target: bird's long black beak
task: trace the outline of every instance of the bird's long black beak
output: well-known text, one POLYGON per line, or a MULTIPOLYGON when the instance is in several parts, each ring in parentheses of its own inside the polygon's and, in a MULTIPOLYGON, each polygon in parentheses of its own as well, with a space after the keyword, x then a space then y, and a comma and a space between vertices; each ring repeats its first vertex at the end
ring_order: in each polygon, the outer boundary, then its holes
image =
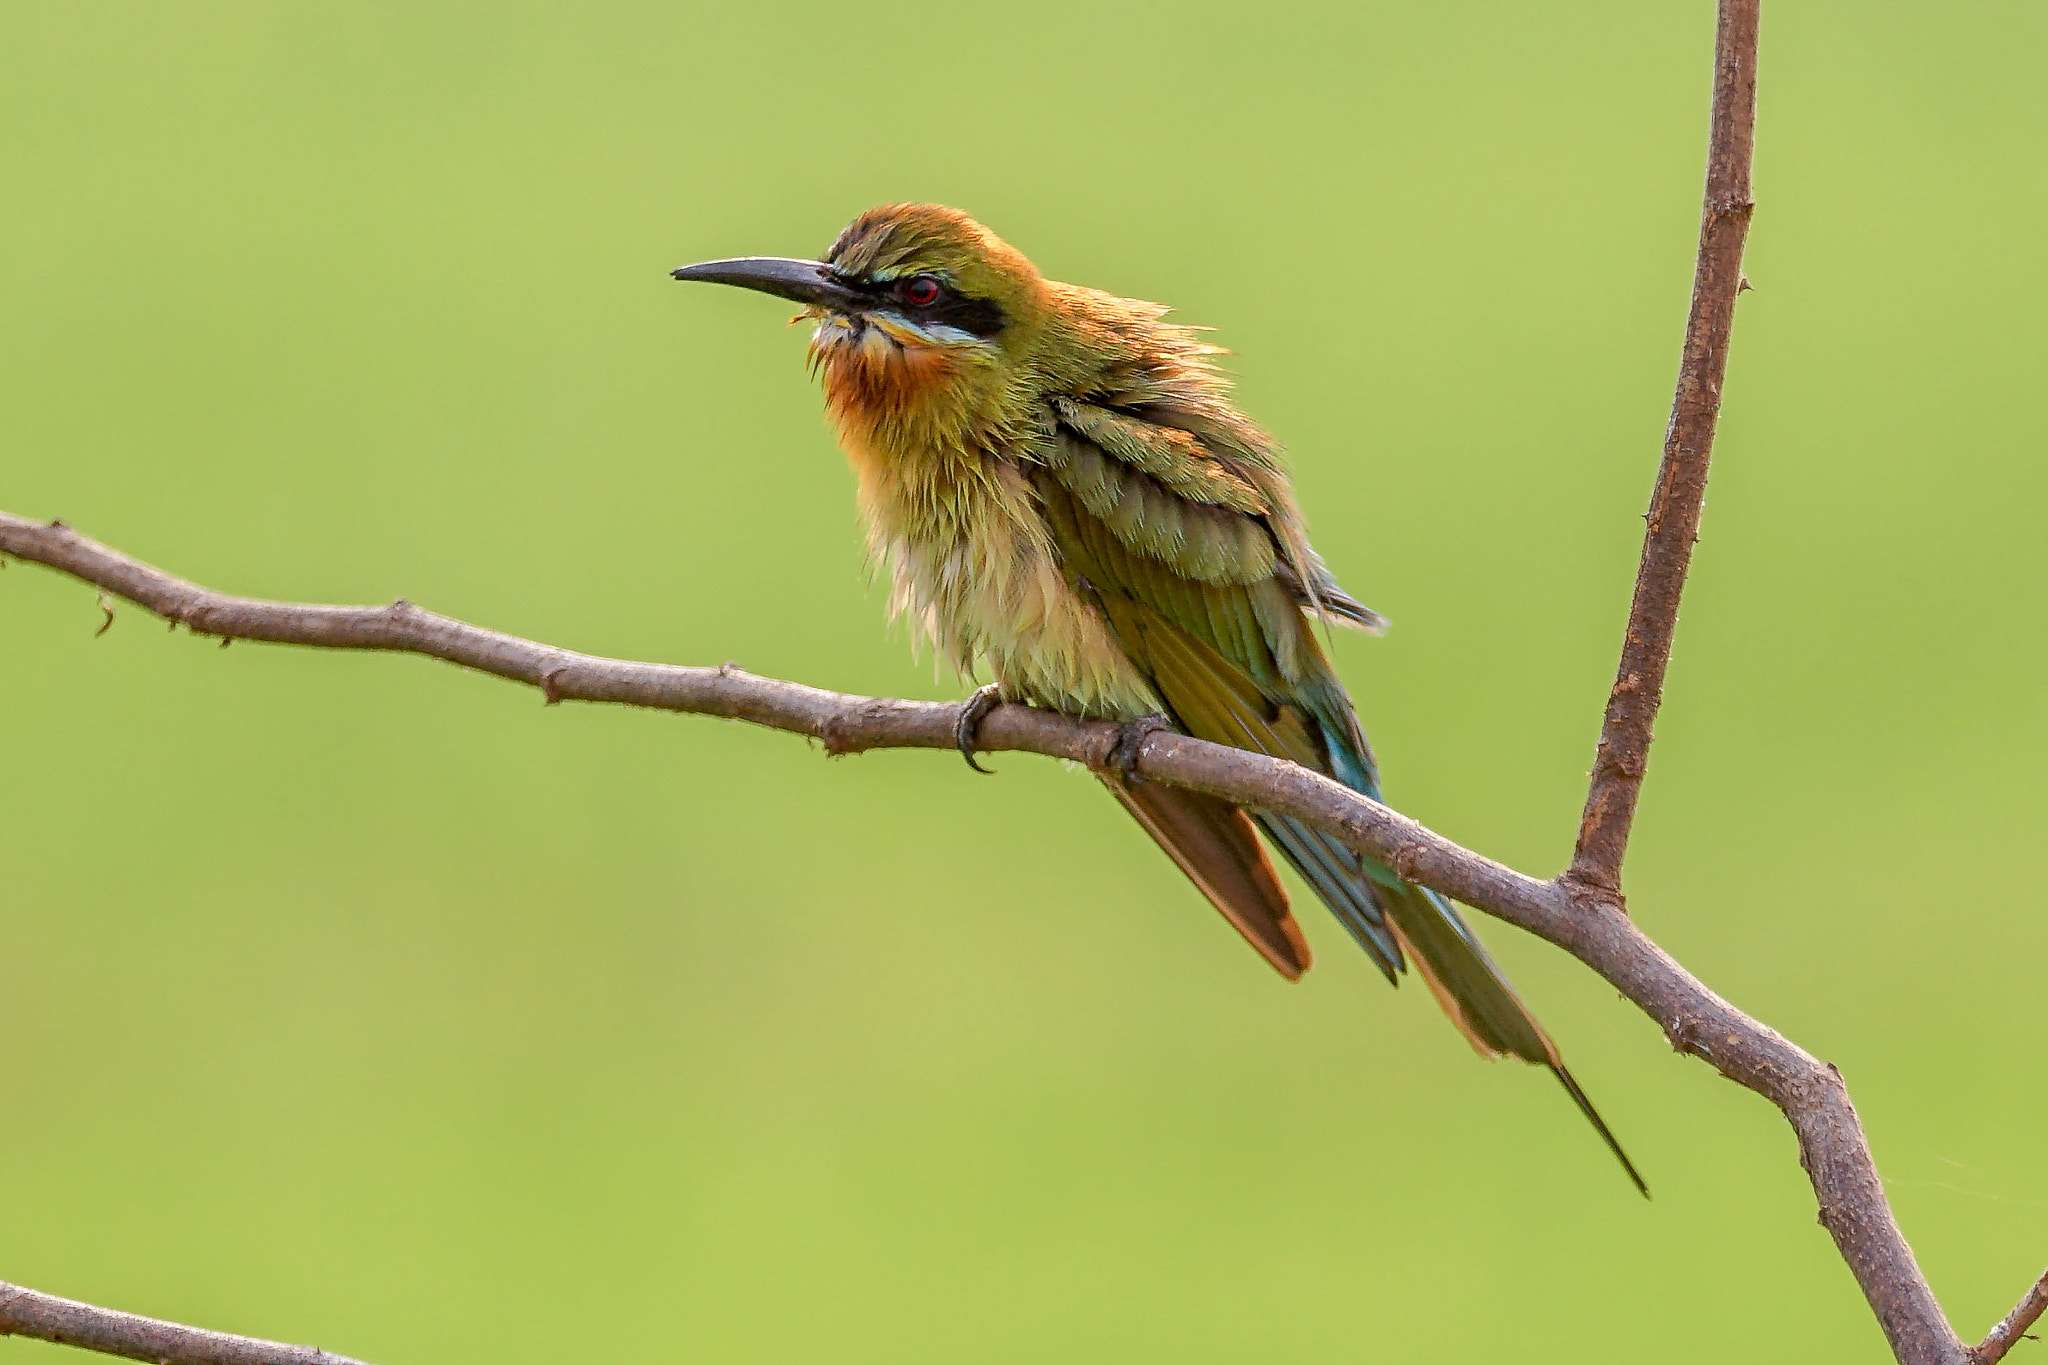
POLYGON ((849 311, 867 300, 843 282, 819 261, 768 257, 749 257, 698 263, 673 270, 672 277, 679 281, 699 281, 735 285, 803 303, 849 311))

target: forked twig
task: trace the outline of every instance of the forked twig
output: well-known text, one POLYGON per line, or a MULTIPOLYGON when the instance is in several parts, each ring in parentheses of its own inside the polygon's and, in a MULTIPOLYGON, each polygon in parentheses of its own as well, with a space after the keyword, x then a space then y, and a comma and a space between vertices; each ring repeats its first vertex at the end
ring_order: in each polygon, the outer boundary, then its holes
MULTIPOLYGON (((1328 779, 1294 765, 1166 732, 1137 747, 1135 774, 1305 820, 1386 861, 1401 874, 1530 931, 1569 951, 1654 1019, 1673 1045, 1773 1102, 1793 1126, 1824 1222, 1902 1365, 1994 1365, 2048 1308, 2047 1274, 1979 1347, 1965 1347, 1945 1318, 1893 1216, 1840 1073, 1715 995, 1640 931, 1623 912, 1620 878, 1700 516, 1750 212, 1759 0, 1719 0, 1712 127, 1698 261, 1680 374, 1615 685, 1606 709, 1577 850, 1568 871, 1547 882, 1504 867, 1328 779)), ((546 701, 604 702, 728 717, 817 738, 833 754, 889 747, 953 748, 957 705, 849 696, 747 674, 731 666, 693 668, 603 659, 483 629, 408 605, 344 607, 258 601, 216 594, 79 536, 60 523, 38 523, 0 513, 0 550, 58 569, 203 634, 305 646, 418 653, 540 688, 546 701)), ((203 1332, 0 1285, 0 1334, 17 1333, 137 1358, 211 1365, 351 1365, 319 1351, 203 1332)), ((1017 706, 1000 706, 979 727, 979 744, 1103 765, 1118 737, 1117 728, 1017 706)))

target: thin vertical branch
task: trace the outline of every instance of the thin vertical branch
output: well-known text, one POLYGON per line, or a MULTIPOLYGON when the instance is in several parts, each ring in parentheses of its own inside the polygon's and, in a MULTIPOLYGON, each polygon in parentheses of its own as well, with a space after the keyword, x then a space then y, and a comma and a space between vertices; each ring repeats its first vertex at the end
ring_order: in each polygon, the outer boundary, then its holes
MULTIPOLYGON (((1265 756, 1172 735, 1155 736, 1136 756, 1139 775, 1311 822, 1418 881, 1539 934, 1569 951, 1656 1019, 1674 1045, 1778 1105, 1795 1130, 1824 1224, 1853 1272, 1901 1365, 1995 1365, 2048 1309, 2047 1274, 1977 1348, 1966 1347, 1950 1326, 1891 1213, 1859 1120, 1839 1073, 1709 991, 1621 914, 1620 875, 1667 668, 1679 603, 1698 530, 1752 203, 1750 196, 1759 0, 1719 0, 1711 139, 1698 261, 1679 378, 1615 686, 1608 702, 1575 859, 1556 882, 1543 883, 1488 860, 1321 776, 1265 756)), ((262 602, 216 594, 83 538, 59 523, 39 524, 0 513, 0 550, 61 570, 204 634, 329 648, 391 650, 427 655, 540 688, 545 699, 608 702, 724 716, 813 736, 834 754, 883 747, 954 747, 954 706, 846 696, 721 668, 684 668, 602 659, 481 629, 398 602, 383 608, 262 602)), ((180 1327, 0 1284, 0 1335, 20 1334, 138 1359, 205 1365, 353 1365, 319 1351, 180 1327)), ((1102 765, 1116 738, 1115 728, 1012 705, 992 714, 981 733, 983 744, 1102 765)))
MULTIPOLYGON (((1969 1350, 1950 1328, 1891 1211, 1847 1088, 1835 1070, 1717 996, 1642 933, 1611 898, 1576 882, 1536 880, 1464 848, 1321 774, 1253 752, 1162 732, 1138 748, 1137 775, 1302 820, 1387 863, 1402 875, 1537 934, 1571 953, 1655 1019, 1672 1044, 1777 1105, 1795 1130, 1824 1224, 1857 1280, 1901 1365, 1970 1365, 1969 1350)), ((273 602, 221 595, 92 541, 60 523, 37 523, 0 512, 0 552, 49 566, 207 636, 326 648, 417 653, 534 687, 548 704, 576 701, 622 704, 737 719, 812 737, 833 755, 895 746, 954 750, 958 705, 843 695, 746 673, 735 667, 696 668, 599 658, 483 629, 403 602, 370 608, 273 602)), ((1026 751, 1100 767, 1111 761, 1118 727, 1021 706, 1003 706, 983 721, 978 743, 992 751, 1026 751)), ((2021 1333, 2040 1311, 2024 1304, 2000 1333, 2021 1333)), ((0 1332, 10 1328, 0 1301, 0 1332)))
POLYGON ((1760 0, 1719 0, 1709 153, 1695 277, 1679 375, 1616 679, 1606 708, 1580 832, 1568 880, 1616 894, 1659 708, 1684 585, 1698 533, 1738 294, 1743 287, 1742 256, 1754 205, 1751 192, 1760 0))

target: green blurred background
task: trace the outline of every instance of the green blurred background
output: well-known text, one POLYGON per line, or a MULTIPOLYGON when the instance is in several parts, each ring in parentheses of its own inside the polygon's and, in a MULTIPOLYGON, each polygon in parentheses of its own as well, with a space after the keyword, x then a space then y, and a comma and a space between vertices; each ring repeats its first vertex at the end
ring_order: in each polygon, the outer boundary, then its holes
MULTIPOLYGON (((1540 1072, 1476 1062, 1418 989, 1389 993, 1320 910, 1303 916, 1323 961, 1299 988, 1278 983, 1083 774, 1012 755, 992 781, 932 753, 827 761, 793 738, 697 719, 565 706, 434 663, 198 642, 127 609, 104 639, 90 589, 19 564, 0 577, 6 1085, 0 1276, 134 1310, 319 1344, 379 1361, 1509 1360, 1880 1359, 1883 1344, 1815 1217, 1788 1131, 1766 1104, 1667 1049, 1656 1028, 1561 953, 1497 924, 1489 935, 1656 1186, 1646 1206, 1540 1072)), ((713 254, 814 254, 861 207, 911 197, 964 205, 1062 277, 1175 304, 1234 349, 1246 405, 1290 445, 1321 550, 1396 630, 1337 644, 1401 806, 1457 839, 1543 875, 1568 853, 1669 397, 1697 221, 1711 5, 931 6, 364 3, 16 4, 0 12, 0 507, 51 517, 222 590, 328 602, 408 598, 495 627, 611 655, 743 666, 847 690, 949 698, 866 587, 849 486, 777 303, 670 285, 666 268, 713 254)), ((1845 1069, 1921 1261, 1966 1335, 1982 1332, 2048 1256, 2037 867, 2044 758, 2041 341, 2045 9, 2037 5, 1830 2, 1766 14, 1757 220, 1714 487, 1629 881, 1641 922, 1717 989, 1845 1069)), ((0 1361, 55 1359, 49 1346, 6 1341, 0 1361)))

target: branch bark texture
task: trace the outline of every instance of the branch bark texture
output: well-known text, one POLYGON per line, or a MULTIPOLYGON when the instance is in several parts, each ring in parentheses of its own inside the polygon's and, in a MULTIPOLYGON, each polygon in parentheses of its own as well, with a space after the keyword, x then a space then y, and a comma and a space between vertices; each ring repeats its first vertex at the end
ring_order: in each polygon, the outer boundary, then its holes
POLYGON ((1983 1342, 1969 1353, 1972 1365, 1996 1365, 2017 1341, 2030 1335, 2028 1331, 2048 1310, 2048 1271, 2044 1273, 2007 1317, 1994 1327, 1983 1342))
POLYGON ((1760 0, 1719 0, 1709 154, 1693 290, 1671 417, 1649 510, 1644 545, 1616 677, 1605 712, 1570 879, 1616 894, 1662 695, 1684 585, 1699 530, 1738 294, 1743 290, 1742 257, 1754 206, 1751 191, 1760 0))
MULTIPOLYGON (((1300 818, 1389 863, 1401 874, 1545 938, 1593 969, 1657 1022, 1672 1045, 1775 1103, 1791 1122, 1825 1222, 1903 1365, 1964 1365, 1971 1357, 1950 1329, 1891 1213, 1854 1108, 1839 1073, 1713 993, 1637 928, 1614 899, 1565 878, 1545 881, 1508 868, 1318 774, 1283 761, 1170 733, 1155 733, 1138 746, 1136 775, 1300 818)), ((958 705, 848 695, 752 675, 733 666, 691 667, 607 659, 487 630, 400 601, 387 606, 334 606, 275 602, 217 594, 83 537, 69 527, 0 513, 0 552, 49 566, 203 635, 313 647, 415 653, 535 687, 547 702, 600 702, 723 717, 808 736, 834 755, 884 748, 952 749, 958 705)), ((979 727, 980 745, 1104 766, 1119 735, 1116 727, 1011 704, 992 711, 979 727)), ((173 1360, 254 1361, 254 1356, 188 1355, 173 1360)))
MULTIPOLYGON (((1825 1224, 1902 1365, 1994 1365, 2048 1308, 2047 1275, 1978 1348, 1966 1347, 1947 1322, 1892 1214, 1857 1115, 1839 1072, 1716 995, 1638 929, 1624 912, 1620 880, 1703 501, 1749 221, 1759 0, 1719 0, 1710 144, 1698 258, 1680 371, 1615 684, 1608 700, 1575 857, 1558 879, 1539 880, 1490 860, 1320 775, 1282 761, 1165 732, 1145 739, 1132 765, 1136 775, 1302 819, 1385 861, 1403 875, 1547 939, 1600 975, 1656 1022, 1673 1046, 1776 1104, 1792 1127, 1825 1224)), ((719 667, 686 667, 601 658, 483 629, 399 601, 386 606, 326 606, 219 595, 78 535, 66 526, 0 514, 0 551, 54 568, 205 635, 303 646, 418 653, 538 688, 546 700, 611 703, 725 717, 812 737, 833 755, 879 748, 953 749, 958 705, 850 696, 719 667)), ((323 1352, 178 1327, 0 1285, 0 1329, 141 1359, 231 1365, 353 1365, 323 1352)), ((979 725, 980 748, 1031 752, 1103 767, 1118 736, 1117 728, 1018 706, 1001 706, 979 725)))
POLYGON ((0 1336, 17 1335, 160 1365, 363 1365, 357 1361, 314 1348, 204 1330, 90 1305, 0 1282, 0 1336))

